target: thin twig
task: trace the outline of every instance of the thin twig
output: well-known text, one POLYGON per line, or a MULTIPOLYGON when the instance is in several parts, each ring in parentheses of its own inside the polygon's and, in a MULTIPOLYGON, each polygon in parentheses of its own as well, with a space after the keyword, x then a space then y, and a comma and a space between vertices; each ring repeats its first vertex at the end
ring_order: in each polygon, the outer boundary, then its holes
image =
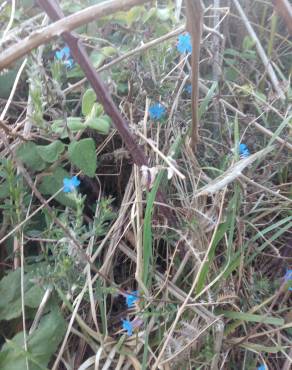
POLYGON ((2 38, 2 40, 4 40, 11 27, 12 26, 15 14, 15 6, 16 1, 14 0, 11 1, 12 4, 10 18, 7 26, 3 33, 2 38))

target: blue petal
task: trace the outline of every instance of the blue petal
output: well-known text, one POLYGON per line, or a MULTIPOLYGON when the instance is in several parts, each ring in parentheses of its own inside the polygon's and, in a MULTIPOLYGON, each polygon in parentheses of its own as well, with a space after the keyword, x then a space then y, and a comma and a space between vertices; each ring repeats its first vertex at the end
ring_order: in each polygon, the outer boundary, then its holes
POLYGON ((287 283, 289 280, 292 280, 292 269, 287 269, 286 273, 284 277, 284 279, 287 283))
POLYGON ((185 91, 190 94, 192 93, 192 85, 190 84, 185 87, 185 91))
POLYGON ((177 48, 180 53, 185 53, 185 52, 189 53, 193 52, 192 51, 191 37, 189 33, 185 33, 187 34, 179 35, 178 39, 177 48))
POLYGON ((149 114, 151 119, 155 119, 159 120, 161 118, 165 115, 165 108, 159 103, 157 103, 155 104, 149 108, 149 114))
POLYGON ((245 158, 249 156, 250 154, 249 150, 246 144, 242 143, 239 146, 239 153, 242 158, 245 158))
POLYGON ((78 187, 80 184, 80 182, 77 176, 73 176, 71 180, 72 181, 72 185, 75 187, 78 187))
POLYGON ((67 46, 66 46, 60 51, 62 51, 64 56, 65 56, 66 60, 68 58, 70 58, 71 52, 69 47, 67 46))
POLYGON ((134 291, 130 294, 126 294, 126 303, 128 308, 129 308, 133 307, 135 303, 138 299, 137 295, 138 293, 138 291, 134 291))
POLYGON ((130 336, 133 334, 133 328, 132 323, 128 320, 122 320, 123 324, 122 325, 123 330, 126 330, 127 331, 127 335, 130 336))
POLYGON ((71 179, 65 178, 63 180, 63 190, 65 193, 74 191, 76 187, 78 187, 80 185, 80 181, 78 180, 77 176, 73 176, 71 179))
POLYGON ((58 60, 62 60, 63 58, 63 53, 61 51, 57 51, 55 54, 55 56, 58 60))

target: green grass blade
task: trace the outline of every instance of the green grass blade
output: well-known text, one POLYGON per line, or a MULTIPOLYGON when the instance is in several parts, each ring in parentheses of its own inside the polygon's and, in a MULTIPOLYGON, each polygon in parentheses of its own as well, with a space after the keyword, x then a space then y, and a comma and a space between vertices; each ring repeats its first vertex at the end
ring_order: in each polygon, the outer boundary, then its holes
POLYGON ((250 322, 255 322, 274 325, 277 326, 281 326, 285 324, 284 319, 270 316, 253 314, 247 313, 231 311, 219 310, 215 312, 217 313, 216 314, 222 315, 227 318, 245 321, 250 322))

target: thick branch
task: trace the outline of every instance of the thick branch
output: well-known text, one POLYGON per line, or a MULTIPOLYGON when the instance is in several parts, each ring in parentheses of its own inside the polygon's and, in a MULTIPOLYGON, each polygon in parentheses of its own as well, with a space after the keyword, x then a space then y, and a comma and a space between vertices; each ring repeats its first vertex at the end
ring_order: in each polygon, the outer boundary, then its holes
POLYGON ((134 6, 149 2, 149 0, 111 0, 87 8, 67 17, 61 19, 50 25, 42 29, 36 31, 29 36, 1 53, 0 60, 0 70, 9 66, 13 62, 27 54, 32 50, 42 44, 47 43, 55 37, 59 36, 65 32, 70 31, 94 20, 111 14, 121 10, 126 10, 134 6))

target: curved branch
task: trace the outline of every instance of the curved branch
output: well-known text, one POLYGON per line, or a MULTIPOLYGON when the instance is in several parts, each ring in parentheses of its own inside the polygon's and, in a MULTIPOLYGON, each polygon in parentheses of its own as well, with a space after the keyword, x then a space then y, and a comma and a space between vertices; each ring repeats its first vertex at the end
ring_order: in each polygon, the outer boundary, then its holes
POLYGON ((46 27, 36 31, 29 36, 2 52, 0 58, 0 71, 8 66, 13 62, 27 54, 32 50, 37 47, 52 40, 54 38, 62 34, 67 31, 67 32, 77 28, 80 26, 102 17, 107 16, 118 11, 126 10, 134 6, 148 2, 151 0, 110 0, 97 5, 92 6, 75 13, 67 17, 61 19, 46 27))

